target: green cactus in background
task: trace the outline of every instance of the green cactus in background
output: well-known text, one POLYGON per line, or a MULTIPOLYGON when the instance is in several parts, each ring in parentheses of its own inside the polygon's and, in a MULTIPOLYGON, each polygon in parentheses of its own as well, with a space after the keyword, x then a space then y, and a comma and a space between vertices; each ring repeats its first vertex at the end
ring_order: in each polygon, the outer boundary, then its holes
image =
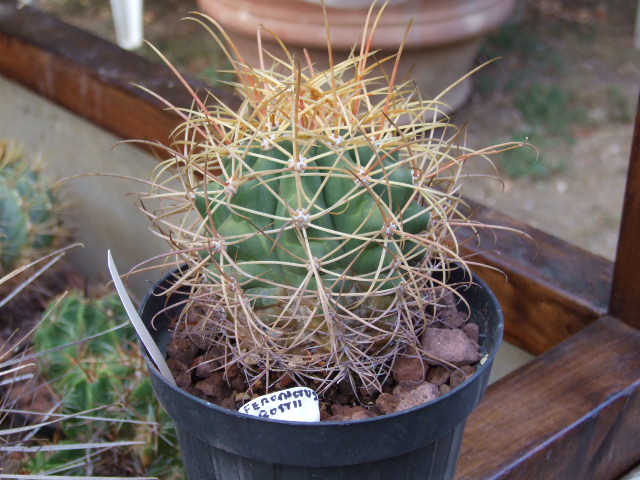
POLYGON ((125 472, 138 475, 155 475, 164 479, 183 479, 184 475, 172 421, 155 401, 149 378, 145 373, 144 362, 135 343, 135 333, 130 325, 124 308, 115 294, 98 299, 88 299, 79 293, 72 293, 51 302, 48 317, 37 329, 34 339, 36 351, 43 351, 72 344, 66 348, 49 353, 41 358, 40 366, 43 377, 47 379, 61 402, 60 413, 71 415, 94 409, 100 409, 89 414, 103 419, 68 418, 60 423, 61 444, 95 443, 119 441, 140 441, 140 445, 114 447, 83 461, 87 451, 73 450, 52 454, 40 453, 33 458, 28 467, 29 473, 43 472, 75 462, 75 468, 64 470, 68 474, 81 474, 120 475, 125 472))
POLYGON ((41 162, 25 160, 19 147, 14 143, 0 140, 0 273, 8 272, 33 260, 55 249, 61 237, 60 206, 51 190, 50 182, 44 174, 41 162))
MULTIPOLYGON (((397 59, 385 59, 390 66, 386 78, 371 75, 379 64, 368 50, 373 32, 365 32, 363 44, 349 59, 321 72, 289 56, 289 63, 276 61, 274 68, 255 68, 235 60, 241 106, 236 110, 213 98, 202 99, 193 93, 195 109, 188 112, 176 109, 185 120, 176 133, 171 157, 158 167, 153 189, 143 199, 143 206, 161 204, 146 211, 157 231, 176 251, 176 262, 189 265, 179 282, 191 288, 190 300, 182 314, 183 325, 197 324, 199 333, 228 353, 222 364, 239 363, 253 387, 260 384, 268 390, 286 375, 321 392, 345 379, 355 386, 381 387, 394 357, 409 349, 421 349, 419 339, 437 307, 449 271, 459 265, 465 268, 453 230, 472 223, 459 210, 462 168, 466 161, 512 147, 508 144, 474 152, 458 144, 459 131, 448 123, 438 98, 425 102, 412 84, 396 82, 397 59)), ((212 35, 222 44, 226 33, 212 35)))

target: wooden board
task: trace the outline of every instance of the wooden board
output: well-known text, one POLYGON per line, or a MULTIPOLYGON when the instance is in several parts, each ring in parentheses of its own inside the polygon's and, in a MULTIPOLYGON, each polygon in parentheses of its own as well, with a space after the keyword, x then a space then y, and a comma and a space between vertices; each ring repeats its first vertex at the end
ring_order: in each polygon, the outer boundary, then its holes
POLYGON ((568 340, 491 386, 482 402, 467 423, 456 480, 504 479, 525 480, 609 479, 618 477, 640 459, 640 332, 611 317, 603 317, 568 340))
POLYGON ((613 267, 611 262, 477 203, 469 202, 473 220, 485 224, 499 226, 517 230, 523 234, 490 229, 485 229, 475 233, 468 228, 461 232, 461 237, 468 239, 465 249, 472 259, 499 269, 499 272, 478 268, 478 273, 489 285, 499 299, 505 315, 507 340, 534 354, 543 353, 578 331, 607 312, 613 267))
POLYGON ((612 290, 610 311, 614 315, 636 328, 640 328, 640 249, 638 249, 638 240, 640 236, 640 99, 639 97, 629 169, 627 176, 626 191, 623 209, 614 280, 612 290))

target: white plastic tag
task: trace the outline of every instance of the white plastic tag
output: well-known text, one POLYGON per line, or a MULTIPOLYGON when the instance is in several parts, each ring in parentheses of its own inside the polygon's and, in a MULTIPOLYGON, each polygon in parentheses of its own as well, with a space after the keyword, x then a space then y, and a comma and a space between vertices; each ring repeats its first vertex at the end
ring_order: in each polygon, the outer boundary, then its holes
POLYGON ((254 416, 282 420, 306 422, 316 422, 320 421, 320 413, 318 395, 311 389, 304 387, 295 387, 254 398, 243 406, 237 411, 254 416))
POLYGON ((167 364, 162 354, 155 343, 138 314, 121 280, 110 251, 108 249, 108 267, 117 292, 129 317, 130 320, 152 359, 161 373, 171 385, 176 385, 175 381, 167 364))

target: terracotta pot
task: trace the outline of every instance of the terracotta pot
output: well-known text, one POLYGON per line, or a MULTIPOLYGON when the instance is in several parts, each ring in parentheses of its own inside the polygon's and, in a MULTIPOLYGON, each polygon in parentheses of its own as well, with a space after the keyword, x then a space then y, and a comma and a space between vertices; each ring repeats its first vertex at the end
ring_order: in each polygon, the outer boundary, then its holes
MULTIPOLYGON (((377 29, 371 49, 380 51, 378 59, 396 52, 404 37, 411 18, 413 23, 407 38, 401 64, 400 78, 415 78, 424 98, 433 98, 471 69, 478 50, 487 34, 506 20, 513 10, 516 0, 397 0, 388 6, 377 29)), ((218 21, 228 33, 248 63, 258 65, 256 33, 260 24, 277 35, 301 62, 305 63, 303 49, 307 49, 317 69, 328 68, 326 29, 321 5, 311 0, 197 0, 200 10, 218 21)), ((368 8, 362 8, 362 0, 344 0, 340 8, 328 7, 331 41, 335 57, 343 60, 360 40, 368 8)), ((467 80, 446 95, 443 100, 453 109, 461 105, 470 94, 471 82, 467 80)), ((283 56, 279 46, 267 32, 262 33, 262 45, 274 54, 283 56)), ((390 72, 393 64, 387 63, 385 70, 390 72)))

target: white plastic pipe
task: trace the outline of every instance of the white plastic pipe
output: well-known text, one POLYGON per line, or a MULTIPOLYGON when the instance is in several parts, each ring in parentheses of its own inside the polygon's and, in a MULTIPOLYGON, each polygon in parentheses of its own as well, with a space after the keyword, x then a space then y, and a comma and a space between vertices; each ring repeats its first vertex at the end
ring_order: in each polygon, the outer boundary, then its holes
POLYGON ((128 50, 132 50, 142 46, 143 36, 143 0, 111 0, 111 5, 116 34, 117 42, 120 47, 128 50))
POLYGON ((634 36, 634 44, 636 48, 640 49, 640 0, 638 2, 638 4, 636 14, 636 18, 634 36))

